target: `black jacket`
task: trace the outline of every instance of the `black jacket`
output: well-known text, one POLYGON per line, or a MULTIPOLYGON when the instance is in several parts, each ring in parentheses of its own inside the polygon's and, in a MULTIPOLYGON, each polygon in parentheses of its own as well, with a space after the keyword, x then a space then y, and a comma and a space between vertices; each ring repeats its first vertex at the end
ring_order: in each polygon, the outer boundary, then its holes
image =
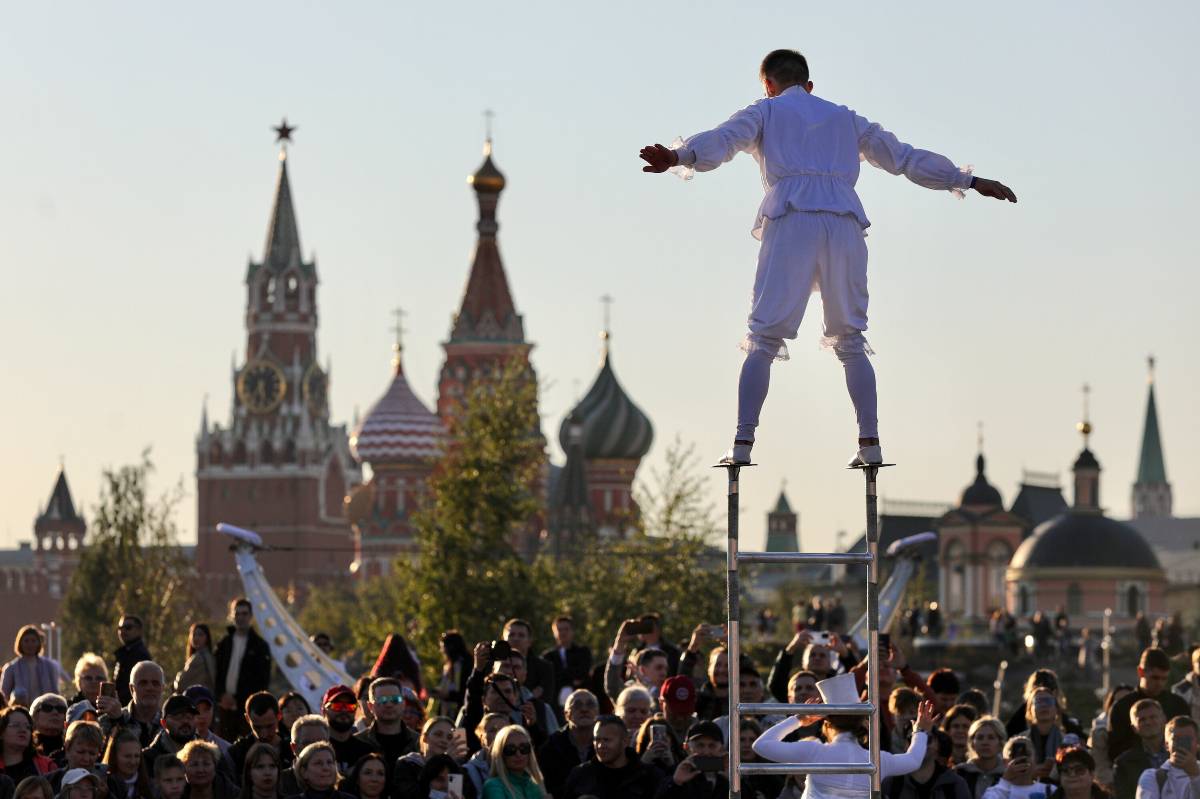
MULTIPOLYGON (((240 783, 240 778, 243 773, 245 758, 251 747, 261 741, 252 735, 246 735, 239 738, 231 744, 228 752, 236 777, 235 784, 240 783)), ((280 738, 275 746, 280 759, 280 768, 283 769, 291 767, 294 755, 290 747, 280 738)))
POLYGON ((550 662, 530 652, 526 658, 527 674, 524 686, 532 691, 538 688, 542 688, 541 699, 553 706, 557 704, 556 694, 557 690, 557 683, 554 669, 550 662))
MULTIPOLYGON (((241 661, 236 683, 235 700, 240 711, 246 700, 253 693, 267 690, 270 682, 272 661, 268 644, 252 627, 248 632, 245 651, 241 661)), ((218 643, 216 651, 217 672, 216 677, 216 692, 219 696, 224 694, 232 653, 235 630, 234 626, 229 626, 225 637, 218 643)))
MULTIPOLYGON (((592 656, 589 647, 573 644, 565 650, 566 663, 563 662, 563 656, 557 648, 551 648, 541 654, 541 658, 551 666, 557 691, 561 692, 561 688, 568 687, 572 689, 588 688, 592 663, 592 656)), ((554 705, 558 704, 558 696, 551 696, 542 696, 554 705)))
MULTIPOLYGON (((594 758, 572 769, 567 779, 564 791, 561 795, 567 799, 577 799, 582 796, 593 796, 597 799, 654 799, 664 776, 655 768, 642 762, 634 750, 628 749, 626 753, 628 763, 622 769, 615 769, 602 765, 594 758)), ((560 794, 551 792, 555 799, 559 799, 560 794)))
MULTIPOLYGON (((1138 743, 1138 738, 1130 720, 1130 710, 1136 702, 1149 697, 1139 687, 1114 704, 1109 713, 1108 754, 1110 761, 1115 764, 1118 757, 1127 750, 1135 747, 1138 743)), ((1190 715, 1190 706, 1184 699, 1167 689, 1152 698, 1159 702, 1168 721, 1178 715, 1190 715)))
POLYGON ((697 775, 682 785, 678 785, 674 782, 673 773, 663 779, 656 795, 656 799, 726 799, 729 793, 729 783, 724 774, 716 774, 714 782, 710 782, 705 774, 697 775))
MULTIPOLYGON (((426 799, 427 795, 421 792, 420 777, 426 761, 424 757, 416 752, 411 752, 399 758, 395 763, 393 777, 390 784, 390 794, 393 799, 426 799)), ((451 774, 464 774, 463 787, 464 799, 475 799, 476 795, 474 784, 465 774, 461 767, 456 764, 450 771, 451 774)))
POLYGON ((354 736, 359 741, 368 747, 368 752, 375 752, 383 754, 387 771, 388 784, 393 785, 395 766, 400 757, 419 750, 419 735, 402 724, 398 739, 386 745, 381 739, 378 732, 378 722, 373 722, 368 729, 354 736))
POLYGON ((1146 770, 1154 767, 1149 754, 1142 745, 1138 745, 1122 753, 1113 764, 1113 780, 1116 799, 1135 799, 1140 776, 1146 770))
POLYGON ((140 662, 153 659, 143 639, 140 638, 116 649, 114 653, 116 664, 113 674, 113 681, 116 686, 117 695, 122 705, 128 705, 132 698, 129 686, 130 673, 135 665, 140 662))
MULTIPOLYGON (((931 784, 930 795, 931 799, 970 799, 969 789, 964 779, 955 772, 937 764, 930 778, 931 784)), ((886 799, 916 799, 920 795, 916 783, 911 774, 890 777, 883 781, 881 794, 886 799)))
MULTIPOLYGON (((547 791, 556 798, 560 797, 572 770, 583 762, 571 737, 569 728, 564 727, 549 736, 546 741, 537 751, 537 760, 543 774, 547 791)), ((594 753, 594 749, 589 745, 587 756, 590 760, 594 753)))

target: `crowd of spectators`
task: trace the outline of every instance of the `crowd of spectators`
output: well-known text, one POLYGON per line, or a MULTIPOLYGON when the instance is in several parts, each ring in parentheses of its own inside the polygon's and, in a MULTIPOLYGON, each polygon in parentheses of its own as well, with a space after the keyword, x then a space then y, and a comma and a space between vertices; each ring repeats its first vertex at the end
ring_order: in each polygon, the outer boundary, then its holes
MULTIPOLYGON (((664 637, 661 619, 653 612, 621 623, 608 650, 596 655, 576 641, 574 620, 562 615, 548 629, 554 645, 538 652, 538 631, 524 619, 509 619, 493 641, 469 642, 453 629, 443 634, 440 677, 426 681, 417 654, 401 635, 390 635, 371 671, 352 685, 326 685, 318 708, 297 692, 272 693, 271 649, 256 630, 251 602, 240 598, 231 603, 229 625, 218 641, 206 624, 194 624, 188 634, 184 667, 172 678, 153 660, 141 619, 128 612, 117 621, 118 645, 108 658, 91 651, 79 657, 70 676, 45 655, 38 627, 22 628, 0 679, 5 701, 0 714, 0 799, 583 799, 712 799, 729 795, 726 754, 731 745, 750 763, 785 752, 862 752, 866 725, 862 717, 776 716, 742 717, 735 731, 727 714, 730 672, 724 627, 700 624, 678 647, 664 637)), ((985 692, 948 667, 918 673, 901 645, 885 639, 878 658, 885 799, 1200 799, 1197 745, 1200 711, 1200 647, 1192 652, 1187 676, 1171 685, 1172 655, 1159 646, 1170 630, 1150 630, 1138 663, 1136 684, 1115 685, 1089 725, 1072 714, 1055 668, 1037 668, 1027 677, 1018 707, 1002 718, 985 692)), ((738 690, 742 702, 819 703, 835 685, 865 699, 868 661, 844 632, 845 612, 837 601, 794 608, 793 634, 766 670, 743 655, 738 690)), ((853 781, 755 774, 741 779, 741 795, 750 799, 844 798, 860 794, 853 781)), ((908 614, 904 623, 928 631, 929 612, 908 614)), ((321 632, 311 642, 332 657, 333 640, 321 632)), ((1176 660, 1186 657, 1181 640, 1173 643, 1176 660)), ((1007 635, 1005 618, 996 618, 995 632, 1007 635)))

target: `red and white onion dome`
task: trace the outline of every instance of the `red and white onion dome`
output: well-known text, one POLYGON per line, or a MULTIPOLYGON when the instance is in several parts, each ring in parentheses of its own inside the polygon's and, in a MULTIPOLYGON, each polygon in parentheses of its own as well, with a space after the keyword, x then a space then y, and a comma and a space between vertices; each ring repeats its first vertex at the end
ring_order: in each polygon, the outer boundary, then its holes
POLYGON ((371 408, 354 431, 350 440, 351 449, 359 460, 373 465, 391 463, 412 463, 426 461, 440 457, 445 430, 439 418, 426 407, 412 391, 402 371, 400 355, 398 349, 392 363, 395 367, 394 376, 386 392, 371 408))

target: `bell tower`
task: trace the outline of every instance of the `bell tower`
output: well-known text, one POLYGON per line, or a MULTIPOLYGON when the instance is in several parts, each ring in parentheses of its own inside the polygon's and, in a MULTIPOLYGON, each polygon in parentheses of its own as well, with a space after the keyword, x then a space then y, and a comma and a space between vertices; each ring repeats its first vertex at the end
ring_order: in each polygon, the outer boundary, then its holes
POLYGON ((259 559, 268 578, 274 585, 295 587, 344 573, 349 566, 351 550, 350 529, 342 509, 347 487, 360 481, 359 467, 349 452, 347 428, 330 424, 328 401, 331 367, 319 364, 317 342, 317 263, 303 258, 289 177, 287 148, 295 129, 284 120, 275 130, 280 148, 276 191, 261 262, 249 261, 245 277, 245 353, 231 368, 232 399, 228 424, 210 424, 205 407, 197 439, 198 569, 216 605, 241 590, 227 544, 215 530, 216 523, 226 522, 256 530, 275 551, 263 552, 259 559))

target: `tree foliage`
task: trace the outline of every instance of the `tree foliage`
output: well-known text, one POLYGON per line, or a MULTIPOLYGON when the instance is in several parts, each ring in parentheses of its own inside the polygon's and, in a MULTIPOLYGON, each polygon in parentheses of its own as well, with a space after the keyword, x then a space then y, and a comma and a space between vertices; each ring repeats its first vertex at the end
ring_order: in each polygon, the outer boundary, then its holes
POLYGON ((170 674, 182 666, 187 629, 202 606, 195 588, 194 567, 180 549, 175 514, 184 493, 180 484, 155 499, 149 496, 148 480, 154 468, 147 451, 139 463, 103 471, 99 503, 95 508, 86 543, 63 600, 62 615, 66 668, 70 668, 74 658, 86 651, 109 652, 119 645, 114 628, 121 613, 131 613, 143 618, 146 639, 158 661, 170 674))

